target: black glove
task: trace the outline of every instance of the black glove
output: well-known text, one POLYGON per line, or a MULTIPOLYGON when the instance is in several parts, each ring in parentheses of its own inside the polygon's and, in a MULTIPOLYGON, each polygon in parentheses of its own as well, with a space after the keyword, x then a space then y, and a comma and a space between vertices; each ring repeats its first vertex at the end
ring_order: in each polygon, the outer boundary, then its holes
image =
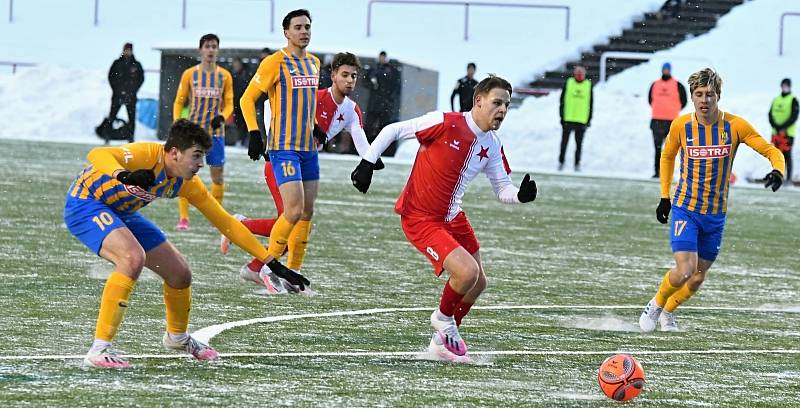
POLYGON ((248 155, 253 161, 258 161, 265 151, 265 147, 259 130, 254 130, 249 132, 249 136, 248 155))
POLYGON ((765 183, 765 188, 771 187, 773 192, 777 191, 782 185, 783 181, 783 175, 777 170, 773 170, 764 177, 765 183))
POLYGON ((322 128, 318 126, 320 125, 314 124, 313 131, 313 136, 318 144, 323 146, 327 143, 328 135, 322 129, 322 128))
POLYGON ((377 171, 385 168, 385 166, 380 157, 378 159, 374 165, 373 166, 373 170, 377 171))
POLYGON ((288 268, 279 262, 274 258, 273 260, 266 264, 273 273, 277 276, 287 281, 291 284, 299 287, 301 291, 304 290, 306 285, 310 285, 310 281, 305 277, 301 274, 288 268))
POLYGON ((221 115, 217 115, 212 119, 210 123, 213 130, 214 129, 215 130, 220 128, 220 127, 224 122, 224 117, 221 115))
POLYGON ((521 203, 525 203, 530 202, 535 200, 538 190, 535 181, 531 179, 530 174, 526 174, 523 179, 518 192, 518 199, 521 203))
POLYGON ((366 194, 370 186, 375 164, 362 159, 358 165, 351 174, 351 181, 356 189, 364 194, 366 194))
POLYGON ((137 186, 145 190, 149 190, 155 183, 155 176, 153 172, 147 169, 141 169, 132 172, 125 170, 122 171, 117 174, 116 179, 123 184, 137 186))
POLYGON ((656 211, 657 220, 662 224, 666 224, 668 221, 669 214, 671 210, 671 204, 670 199, 666 198, 661 198, 656 211))

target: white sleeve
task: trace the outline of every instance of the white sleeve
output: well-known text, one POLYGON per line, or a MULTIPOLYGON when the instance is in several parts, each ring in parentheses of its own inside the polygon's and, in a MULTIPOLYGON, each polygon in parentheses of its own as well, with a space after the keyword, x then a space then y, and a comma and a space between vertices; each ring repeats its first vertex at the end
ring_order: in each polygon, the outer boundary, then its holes
POLYGON ((392 142, 403 139, 408 139, 417 137, 417 132, 436 126, 444 122, 444 114, 438 111, 434 111, 419 117, 404 121, 393 123, 384 127, 376 137, 367 151, 362 157, 364 159, 371 163, 375 163, 384 151, 390 146, 392 142))
POLYGON ((502 147, 498 145, 499 146, 498 153, 493 155, 484 170, 486 175, 489 180, 497 198, 501 202, 507 204, 520 203, 518 196, 519 189, 513 185, 504 161, 502 147))
POLYGON ((359 156, 363 158, 366 154, 370 146, 365 133, 363 129, 360 125, 358 120, 356 116, 351 122, 349 128, 349 133, 350 133, 355 147, 359 156))

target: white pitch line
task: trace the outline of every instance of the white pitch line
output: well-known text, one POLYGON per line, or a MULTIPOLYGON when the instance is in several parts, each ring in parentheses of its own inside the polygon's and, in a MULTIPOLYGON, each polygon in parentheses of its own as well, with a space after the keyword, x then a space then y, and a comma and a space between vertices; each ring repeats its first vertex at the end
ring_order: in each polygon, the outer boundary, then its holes
MULTIPOLYGON (((470 355, 477 356, 590 356, 596 355, 605 356, 620 353, 625 353, 633 355, 731 355, 750 354, 773 355, 800 355, 800 350, 784 349, 763 349, 743 350, 708 349, 704 350, 609 350, 602 351, 596 350, 515 350, 471 351, 470 355)), ((425 351, 415 351, 382 352, 362 351, 328 352, 269 352, 247 353, 220 353, 220 357, 227 358, 280 357, 414 357, 425 354, 425 351)), ((64 360, 83 359, 85 355, 52 355, 30 356, 0 356, 0 361, 19 361, 64 360)), ((122 355, 130 359, 191 359, 187 354, 151 354, 129 355, 122 355)))
MULTIPOLYGON (((289 315, 283 315, 243 320, 209 326, 195 331, 192 335, 199 340, 205 343, 209 343, 213 337, 226 330, 237 327, 261 323, 267 323, 312 318, 378 314, 386 313, 430 311, 431 307, 411 307, 407 308, 377 308, 357 310, 289 315)), ((619 310, 642 309, 641 305, 614 305, 610 306, 604 305, 496 305, 492 306, 474 306, 473 310, 553 310, 557 309, 580 310, 619 310)), ((681 310, 726 311, 775 313, 800 313, 800 306, 793 306, 787 309, 773 308, 747 308, 725 307, 682 306, 681 310)))

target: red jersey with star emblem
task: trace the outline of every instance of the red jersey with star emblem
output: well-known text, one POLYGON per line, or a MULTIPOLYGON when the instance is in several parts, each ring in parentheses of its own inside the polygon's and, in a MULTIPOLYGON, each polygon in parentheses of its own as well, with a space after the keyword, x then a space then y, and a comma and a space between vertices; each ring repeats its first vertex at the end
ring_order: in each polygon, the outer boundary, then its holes
POLYGON ((356 102, 345 96, 341 104, 336 103, 331 92, 331 88, 317 90, 316 122, 327 135, 329 140, 337 135, 343 130, 347 130, 351 135, 356 149, 359 155, 363 157, 369 147, 369 143, 363 130, 362 113, 360 108, 356 102))
POLYGON ((468 184, 481 172, 486 174, 498 199, 503 202, 517 202, 516 196, 518 189, 513 185, 509 176, 511 171, 506 160, 500 140, 495 131, 482 132, 474 121, 470 112, 431 112, 421 117, 388 125, 378 135, 364 158, 373 163, 393 140, 416 137, 420 145, 408 182, 396 203, 395 210, 399 215, 429 217, 450 221, 462 211, 461 203, 468 184))

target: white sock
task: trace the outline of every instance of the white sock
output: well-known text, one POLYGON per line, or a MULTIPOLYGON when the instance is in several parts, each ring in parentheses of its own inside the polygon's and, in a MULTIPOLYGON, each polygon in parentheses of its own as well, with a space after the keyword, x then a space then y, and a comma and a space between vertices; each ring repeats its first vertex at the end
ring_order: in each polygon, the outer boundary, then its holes
POLYGON ((100 339, 95 339, 90 349, 90 352, 98 352, 103 349, 107 347, 110 347, 112 343, 111 342, 100 339))
POLYGON ((170 339, 176 342, 181 343, 185 342, 188 338, 189 336, 187 332, 176 334, 175 334, 168 332, 168 337, 169 335, 170 339))

